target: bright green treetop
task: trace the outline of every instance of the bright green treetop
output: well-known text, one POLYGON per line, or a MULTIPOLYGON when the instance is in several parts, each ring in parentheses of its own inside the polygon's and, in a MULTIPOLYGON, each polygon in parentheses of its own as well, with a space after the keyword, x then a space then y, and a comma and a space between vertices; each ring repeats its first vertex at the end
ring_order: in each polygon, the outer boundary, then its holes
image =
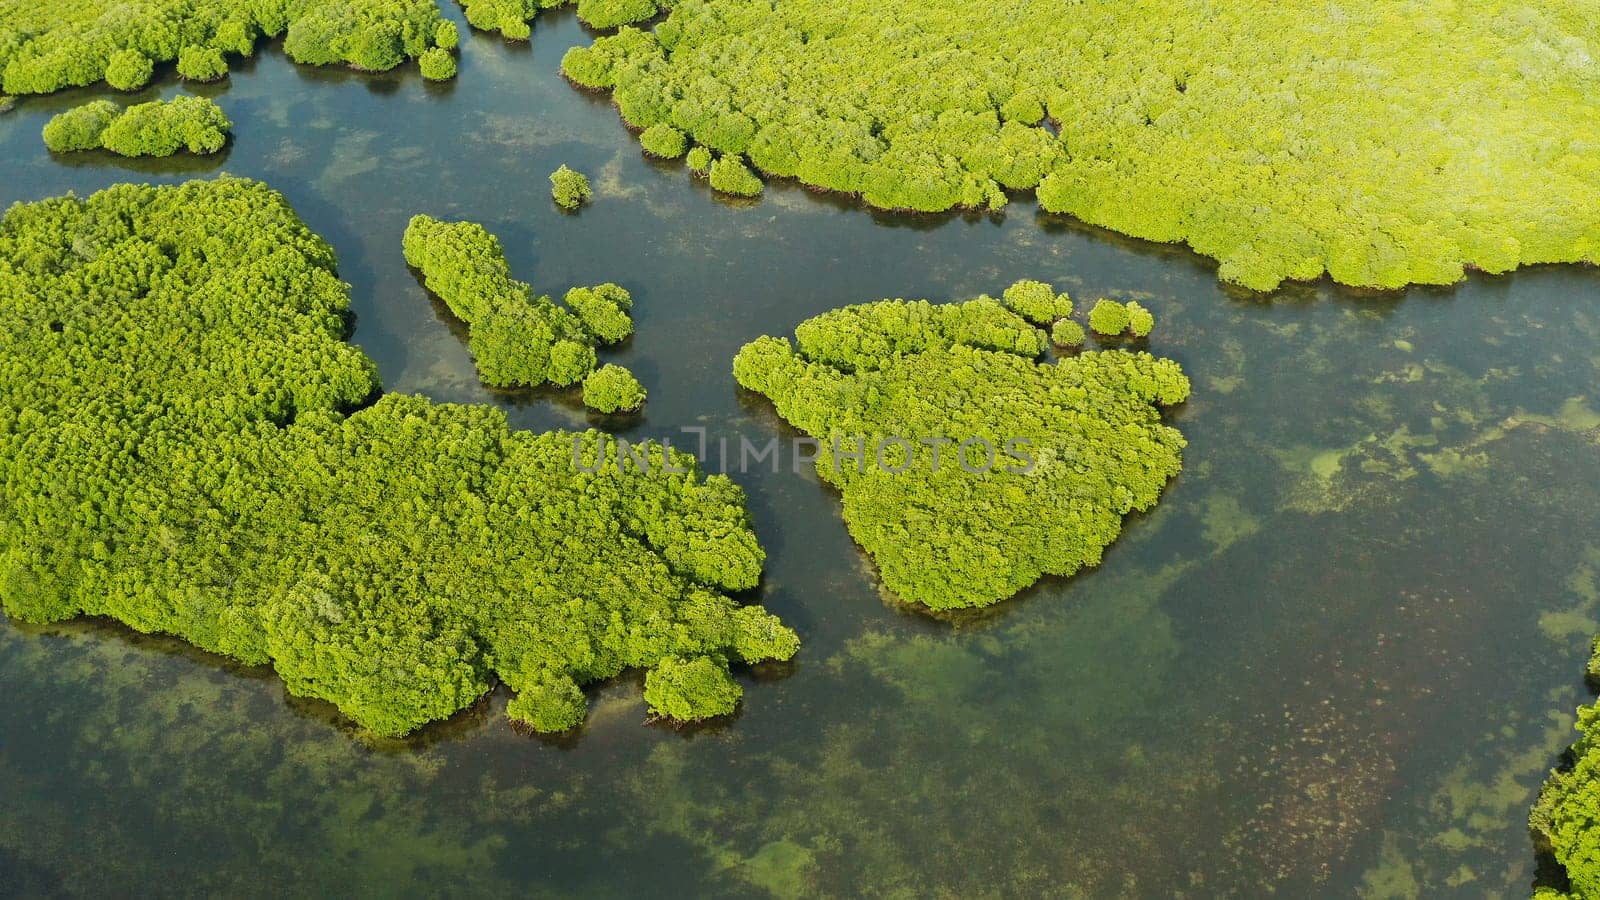
POLYGON ((622 366, 607 363, 586 377, 583 383, 582 396, 585 405, 599 412, 607 414, 637 411, 645 402, 648 393, 631 372, 622 366))
POLYGON ((593 197, 593 192, 585 175, 563 164, 549 176, 552 187, 552 197, 559 206, 567 210, 574 210, 593 197))

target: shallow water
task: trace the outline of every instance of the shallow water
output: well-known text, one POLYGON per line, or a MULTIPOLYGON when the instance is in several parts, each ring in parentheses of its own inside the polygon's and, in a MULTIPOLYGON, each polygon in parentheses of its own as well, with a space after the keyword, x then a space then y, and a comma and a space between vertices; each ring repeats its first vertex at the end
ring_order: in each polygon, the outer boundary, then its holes
MULTIPOLYGON (((1524 819, 1538 783, 1568 742, 1589 634, 1600 630, 1600 544, 1591 513, 1600 503, 1597 272, 1555 267, 1384 297, 1313 285, 1264 299, 1228 292, 1196 256, 1045 218, 1021 198, 1001 217, 889 218, 779 184, 759 203, 719 201, 677 165, 645 161, 604 98, 575 91, 556 74, 561 52, 586 37, 569 11, 539 20, 531 47, 471 35, 456 83, 428 86, 413 72, 374 77, 293 67, 272 47, 212 94, 236 122, 235 141, 222 160, 132 163, 96 154, 50 159, 37 135, 46 117, 97 92, 30 100, 0 119, 0 203, 224 171, 267 180, 337 249, 359 319, 353 339, 378 361, 386 387, 448 401, 497 402, 524 428, 597 424, 570 395, 498 396, 479 386, 458 325, 422 290, 400 256, 400 235, 413 212, 478 219, 501 236, 515 274, 546 293, 611 279, 633 291, 638 335, 604 359, 629 365, 651 391, 646 413, 626 434, 674 437, 683 425, 759 439, 782 429, 766 402, 739 393, 728 372, 739 345, 839 305, 891 296, 961 299, 1031 276, 1092 296, 1138 297, 1159 316, 1152 349, 1182 361, 1197 390, 1174 419, 1189 439, 1185 470, 1153 513, 1134 519, 1095 572, 1045 583, 985 613, 938 621, 887 603, 839 519, 837 498, 810 473, 741 474, 770 560, 760 598, 806 641, 794 665, 754 673, 737 720, 684 732, 646 724, 636 680, 598 686, 585 730, 557 741, 526 736, 504 722, 503 693, 407 742, 364 743, 324 705, 287 698, 275 677, 105 622, 0 627, 0 784, 0 893, 387 894, 822 894, 1351 895, 1524 894, 1535 872, 1524 819), (589 173, 599 197, 575 216, 550 203, 547 174, 563 162, 589 173)), ((182 92, 170 73, 140 99, 182 92)))

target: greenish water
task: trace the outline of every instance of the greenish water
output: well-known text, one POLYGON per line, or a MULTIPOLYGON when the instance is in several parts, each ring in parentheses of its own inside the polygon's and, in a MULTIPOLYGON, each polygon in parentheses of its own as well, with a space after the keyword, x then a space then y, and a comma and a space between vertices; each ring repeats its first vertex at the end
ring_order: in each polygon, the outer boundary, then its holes
MULTIPOLYGON (((457 83, 431 87, 413 73, 376 77, 294 68, 273 48, 213 94, 236 122, 235 145, 219 160, 135 164, 96 154, 49 159, 37 134, 47 116, 95 92, 32 100, 0 118, 1 203, 138 179, 167 182, 223 170, 270 182, 336 247, 359 314, 354 340, 378 360, 387 387, 443 400, 497 402, 529 429, 588 422, 574 397, 492 395, 478 384, 459 328, 403 265, 399 238, 411 213, 479 219, 502 237, 516 276, 547 292, 612 279, 633 291, 638 335, 618 354, 651 391, 646 414, 626 433, 668 437, 687 424, 759 438, 781 428, 766 403, 738 393, 728 369, 740 344, 843 304, 894 296, 962 299, 1031 276, 1092 296, 1139 297, 1160 319, 1152 346, 1184 364, 1197 390, 1175 419, 1189 439, 1185 470, 1153 513, 1133 521, 1097 571, 1044 584, 983 614, 940 621, 888 605, 839 519, 837 499, 810 474, 742 474, 770 561, 761 599, 807 642, 792 667, 755 673, 736 721, 683 732, 647 724, 636 680, 599 686, 585 730, 561 741, 526 736, 503 721, 503 693, 407 742, 364 744, 326 706, 287 698, 276 678, 108 623, 0 628, 0 894, 322 894, 1017 895, 1521 895, 1535 874, 1524 819, 1539 781, 1567 743, 1590 633, 1600 631, 1599 322, 1596 272, 1552 267, 1389 297, 1307 286, 1267 299, 1230 294, 1195 256, 1041 218, 1025 200, 1001 217, 885 218, 781 184, 757 204, 721 202, 677 166, 646 162, 605 101, 573 90, 556 75, 561 51, 586 39, 569 11, 540 19, 531 48, 467 38, 457 83), (549 202, 547 174, 563 162, 589 173, 599 198, 574 217, 549 202)), ((140 99, 180 92, 169 74, 140 99)))

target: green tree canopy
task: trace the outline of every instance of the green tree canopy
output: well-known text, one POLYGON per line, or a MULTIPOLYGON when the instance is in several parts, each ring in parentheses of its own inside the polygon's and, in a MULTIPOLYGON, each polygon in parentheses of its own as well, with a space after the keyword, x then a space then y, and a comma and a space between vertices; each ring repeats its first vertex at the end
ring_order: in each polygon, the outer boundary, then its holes
POLYGON ((420 214, 410 221, 403 240, 405 260, 422 274, 426 287, 442 299, 454 314, 469 324, 469 343, 481 378, 489 385, 502 388, 576 384, 596 368, 596 345, 619 342, 632 333, 631 298, 627 291, 614 284, 572 289, 566 296, 570 310, 557 305, 549 296, 536 295, 528 284, 512 279, 499 240, 479 224, 468 222, 445 222, 420 214))
POLYGON ((601 367, 586 377, 583 383, 582 397, 585 405, 605 414, 636 411, 645 403, 647 392, 630 371, 622 366, 609 364, 601 367))
POLYGON ((563 164, 549 176, 552 187, 552 197, 558 205, 567 210, 574 210, 593 197, 593 192, 585 175, 563 164))
POLYGON ((874 558, 885 586, 900 598, 936 609, 987 605, 1011 596, 1047 574, 1066 575, 1099 562, 1103 549, 1117 537, 1125 514, 1153 507, 1167 481, 1179 472, 1183 437, 1161 421, 1160 408, 1184 402, 1190 385, 1177 363, 1142 352, 1090 352, 1048 364, 1038 360, 1047 345, 1044 332, 1000 303, 986 297, 948 306, 893 300, 848 307, 807 320, 796 329, 796 341, 766 336, 745 346, 733 362, 741 386, 769 397, 784 420, 820 440, 817 472, 843 494, 844 519, 855 539, 874 558))
POLYGON ((104 80, 120 90, 135 90, 149 82, 155 64, 177 60, 182 77, 206 82, 226 74, 226 55, 250 55, 259 39, 285 37, 284 51, 297 62, 316 65, 341 64, 367 70, 385 70, 423 54, 437 39, 443 21, 433 0, 137 0, 131 4, 111 0, 51 0, 47 2, 0 2, 0 91, 11 94, 43 94, 104 80))
POLYGON ((1034 189, 1043 208, 1151 241, 1182 242, 1220 263, 1219 277, 1257 289, 1327 274, 1340 283, 1379 287, 1456 282, 1468 266, 1495 273, 1533 263, 1600 260, 1600 96, 1591 59, 1600 58, 1600 19, 1580 0, 1532 5, 1495 0, 1403 7, 1377 0, 1315 5, 1173 0, 1086 4, 1065 0, 915 0, 894 5, 848 0, 680 0, 652 31, 627 27, 567 53, 562 68, 578 85, 609 90, 626 123, 643 131, 664 123, 721 154, 746 155, 758 172, 857 197, 874 208, 928 211, 1004 206, 1008 190, 1034 189))
POLYGON ((83 199, 69 197, 13 206, 0 221, 0 598, 9 617, 34 623, 106 615, 141 631, 173 633, 206 650, 277 669, 291 693, 327 700, 374 733, 402 734, 465 707, 500 680, 517 692, 508 712, 541 731, 568 729, 583 719, 582 685, 631 668, 693 670, 654 712, 687 720, 723 714, 727 698, 697 689, 730 664, 793 655, 798 641, 777 619, 726 595, 756 585, 763 561, 738 487, 722 476, 701 477, 683 453, 666 472, 663 447, 651 444, 652 467, 619 461, 604 433, 512 432, 499 410, 379 393, 374 365, 345 338, 348 292, 335 276, 333 251, 297 218, 282 197, 257 182, 226 178, 171 187, 117 186, 83 199))
POLYGON ((103 148, 126 157, 154 156, 163 157, 184 150, 201 155, 216 153, 225 146, 232 127, 230 120, 216 103, 207 98, 180 96, 168 101, 153 101, 120 109, 108 101, 96 101, 64 112, 52 118, 43 129, 43 138, 48 148, 57 152, 103 148))

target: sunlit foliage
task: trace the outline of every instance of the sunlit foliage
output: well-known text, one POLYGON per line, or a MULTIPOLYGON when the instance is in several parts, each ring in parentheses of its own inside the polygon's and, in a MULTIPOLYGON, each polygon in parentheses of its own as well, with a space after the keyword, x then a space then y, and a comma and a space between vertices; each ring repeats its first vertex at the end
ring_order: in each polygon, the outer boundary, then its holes
POLYGON ((105 80, 113 88, 123 91, 135 91, 147 85, 154 73, 153 62, 137 50, 125 49, 114 52, 109 58, 105 71, 105 80))
POLYGON ((226 77, 229 71, 228 65, 222 51, 214 47, 189 45, 181 49, 178 57, 177 70, 180 76, 188 81, 199 82, 214 82, 226 77))
POLYGON ((585 405, 599 412, 607 414, 636 411, 645 403, 647 392, 632 373, 624 367, 612 364, 603 365, 584 379, 582 390, 582 398, 585 405))
POLYGON ((738 156, 722 156, 710 165, 709 182, 712 188, 721 193, 742 197, 758 196, 763 191, 763 183, 755 176, 738 156))
POLYGON ((1061 319, 1051 325, 1051 337, 1052 343, 1060 347, 1069 348, 1082 345, 1086 339, 1087 335, 1082 325, 1072 319, 1061 319))
POLYGON ((1073 305, 1067 293, 1057 294, 1051 285, 1035 280, 1020 280, 1003 291, 1002 299, 1007 307, 1032 323, 1043 326, 1072 315, 1073 305))
POLYGON ((740 385, 769 397, 784 420, 821 441, 817 472, 843 493, 844 517, 851 533, 874 559, 886 587, 901 598, 937 609, 987 605, 1013 595, 1046 574, 1067 575, 1100 561, 1102 551, 1119 533, 1124 514, 1153 506, 1166 482, 1179 471, 1183 437, 1161 421, 1159 407, 1182 403, 1190 393, 1188 380, 1175 362, 1140 352, 1090 352, 1048 365, 1037 360, 1047 346, 1045 333, 997 301, 986 297, 951 306, 893 300, 843 308, 808 320, 796 328, 796 341, 766 336, 743 347, 734 363, 740 385))
POLYGON ((660 10, 655 0, 460 0, 469 23, 473 28, 484 31, 498 31, 508 40, 525 41, 531 36, 531 22, 540 10, 568 5, 575 2, 578 19, 591 28, 610 29, 647 20, 655 16, 660 10))
POLYGON ((1110 337, 1120 335, 1129 328, 1130 316, 1128 308, 1118 301, 1103 298, 1098 300, 1090 310, 1088 319, 1090 328, 1098 335, 1110 337))
POLYGON ((647 674, 644 694, 646 701, 654 712, 665 717, 683 721, 730 714, 735 710, 743 689, 730 676, 727 669, 704 657, 692 659, 665 659, 647 674))
POLYGON ((711 152, 704 146, 697 145, 688 150, 686 158, 686 165, 692 172, 702 175, 708 173, 713 163, 711 152))
MULTIPOLYGON (((1544 785, 1530 818, 1531 831, 1540 851, 1551 853, 1564 870, 1571 884, 1567 893, 1545 888, 1534 895, 1544 900, 1569 897, 1574 899, 1600 896, 1600 706, 1588 705, 1578 709, 1577 728, 1581 736, 1572 749, 1573 765, 1552 772, 1544 785)), ((1591 680, 1600 675, 1600 641, 1589 666, 1591 680)))
POLYGON ((564 295, 564 302, 581 320, 585 329, 601 343, 611 344, 623 341, 633 334, 633 324, 630 314, 633 299, 627 290, 613 283, 605 283, 591 287, 574 287, 564 295))
MULTIPOLYGON (((662 447, 651 445, 652 469, 619 464, 602 433, 515 433, 493 407, 442 405, 400 394, 379 399, 374 364, 345 340, 349 302, 330 248, 303 225, 281 197, 257 182, 224 179, 165 188, 123 185, 96 194, 14 206, 0 223, 0 600, 11 618, 34 623, 106 615, 139 630, 176 634, 206 650, 277 669, 292 694, 325 699, 374 733, 402 734, 461 709, 501 680, 517 692, 509 713, 541 730, 563 730, 583 720, 581 685, 632 667, 687 666, 699 673, 795 652, 795 635, 758 607, 741 607, 722 592, 755 586, 763 562, 737 486, 720 475, 702 479, 685 453, 673 457, 682 474, 666 473, 662 447)), ((689 686, 670 694, 656 713, 689 719, 724 713, 727 700, 689 686)))
POLYGON ((549 296, 536 295, 526 283, 512 279, 499 240, 480 225, 469 222, 443 222, 422 214, 411 219, 402 241, 407 262, 422 273, 427 288, 441 298, 453 313, 469 325, 469 344, 483 382, 501 388, 536 386, 547 383, 562 387, 576 384, 596 368, 595 345, 620 341, 632 333, 629 292, 613 284, 574 289, 567 295, 572 311, 557 305, 549 296))
POLYGON ((456 23, 445 19, 439 23, 435 31, 435 46, 446 51, 456 49, 459 43, 459 32, 456 23))
POLYGON ((101 148, 101 137, 106 128, 121 114, 122 110, 116 103, 108 100, 97 100, 65 111, 52 117, 43 128, 42 137, 48 149, 54 152, 68 152, 101 148))
POLYGON ((585 175, 563 164, 550 175, 552 197, 558 205, 567 210, 574 210, 593 197, 593 192, 585 175))
POLYGON ((419 59, 419 69, 425 79, 437 82, 450 80, 455 77, 457 70, 457 64, 454 55, 447 50, 440 47, 433 47, 423 52, 419 59))
POLYGON ((119 90, 136 90, 149 82, 155 64, 177 60, 182 77, 206 82, 226 75, 226 55, 250 55, 260 39, 283 37, 285 52, 295 61, 308 64, 340 64, 373 71, 386 70, 423 54, 440 36, 442 20, 434 0, 135 0, 126 3, 109 0, 0 1, 0 83, 7 94, 42 94, 104 80, 119 90))
POLYGON ((1575 0, 1536 5, 1479 0, 1450 4, 1364 0, 1321 5, 1149 0, 1126 3, 922 0, 894 5, 856 1, 681 0, 651 33, 628 28, 567 53, 562 68, 579 85, 610 89, 626 122, 642 130, 665 122, 720 153, 748 156, 757 171, 856 196, 874 207, 925 211, 1005 205, 1005 190, 1035 189, 1043 208, 1153 241, 1183 242, 1220 262, 1220 277, 1258 289, 1328 274, 1341 283, 1386 287, 1457 281, 1466 265, 1497 273, 1532 262, 1600 261, 1600 74, 1600 19, 1575 0))
POLYGON ((1128 330, 1134 337, 1141 338, 1147 337, 1153 329, 1155 324, 1153 313, 1136 301, 1128 301, 1125 306, 1129 321, 1128 330))
POLYGON ((169 156, 181 150, 200 155, 216 153, 225 146, 232 127, 230 120, 216 103, 207 98, 180 96, 168 101, 155 101, 139 104, 120 110, 110 101, 96 101, 54 116, 43 129, 43 138, 48 148, 57 152, 101 148, 126 157, 169 156))
POLYGON ((686 139, 682 132, 664 123, 657 123, 644 131, 640 136, 641 147, 649 155, 664 159, 676 159, 683 156, 687 147, 686 139))

